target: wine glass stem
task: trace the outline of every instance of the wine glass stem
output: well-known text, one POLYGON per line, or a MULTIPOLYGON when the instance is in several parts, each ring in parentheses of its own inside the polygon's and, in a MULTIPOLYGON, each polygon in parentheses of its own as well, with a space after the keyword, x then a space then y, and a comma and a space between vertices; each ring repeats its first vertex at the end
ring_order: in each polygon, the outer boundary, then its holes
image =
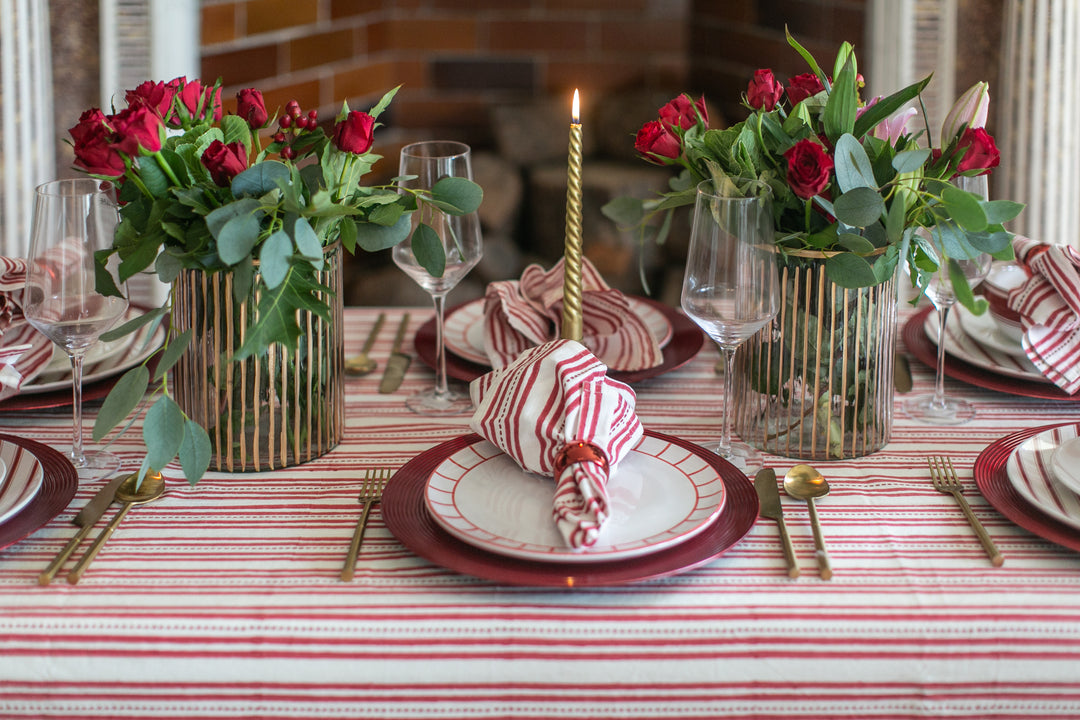
POLYGON ((731 455, 731 429, 732 423, 731 410, 732 380, 734 373, 735 348, 722 347, 724 358, 724 370, 723 381, 724 397, 723 402, 721 436, 719 446, 719 455, 724 456, 731 455))
POLYGON ((82 396, 82 383, 84 355, 79 353, 70 355, 73 379, 73 445, 69 457, 77 468, 86 465, 86 459, 83 449, 82 396))
POLYGON ((446 365, 446 352, 444 340, 444 324, 445 294, 433 294, 436 319, 436 376, 435 395, 440 398, 444 397, 449 393, 446 365))
POLYGON ((945 350, 946 340, 946 325, 951 303, 942 302, 937 306, 938 320, 938 340, 937 347, 938 353, 934 392, 931 407, 943 411, 946 407, 944 366, 946 354, 945 350))

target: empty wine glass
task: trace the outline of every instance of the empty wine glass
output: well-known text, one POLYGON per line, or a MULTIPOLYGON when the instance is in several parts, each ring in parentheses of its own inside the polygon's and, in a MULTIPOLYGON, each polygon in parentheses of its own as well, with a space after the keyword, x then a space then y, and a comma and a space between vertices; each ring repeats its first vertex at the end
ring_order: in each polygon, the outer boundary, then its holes
POLYGON ((771 211, 771 194, 767 185, 754 179, 731 178, 719 186, 708 180, 698 186, 681 297, 681 307, 720 347, 724 356, 724 399, 721 437, 716 452, 748 475, 762 467, 762 457, 758 451, 746 444, 732 440, 731 386, 736 348, 773 320, 779 308, 779 284, 773 242, 773 225, 771 211))
POLYGON ((51 181, 36 188, 23 310, 27 321, 67 353, 71 361, 73 380, 73 443, 68 456, 79 472, 80 481, 88 481, 116 472, 120 467, 120 458, 107 452, 84 453, 82 421, 82 374, 84 357, 100 336, 120 319, 129 304, 126 298, 106 296, 97 291, 94 253, 111 247, 119 217, 112 184, 88 178, 51 181))
MULTIPOLYGON (((410 397, 406 404, 410 410, 422 415, 448 415, 465 413, 471 411, 471 401, 468 395, 452 389, 448 386, 444 332, 445 296, 482 258, 482 245, 479 217, 475 212, 462 215, 450 215, 427 203, 421 203, 412 217, 412 230, 422 222, 432 228, 440 241, 446 258, 445 272, 439 277, 434 277, 418 262, 413 250, 413 234, 392 249, 392 260, 433 297, 436 319, 436 384, 433 388, 410 397)), ((429 191, 439 180, 448 177, 472 178, 470 147, 464 143, 449 141, 426 141, 409 145, 400 150, 399 187, 429 191)))
MULTIPOLYGON (((984 280, 989 273, 993 261, 990 255, 982 253, 971 259, 948 259, 941 263, 938 269, 928 280, 923 290, 936 310, 938 322, 937 341, 938 353, 934 392, 911 398, 905 405, 906 413, 914 418, 931 424, 948 425, 962 424, 974 417, 975 411, 973 406, 965 400, 946 397, 944 368, 946 356, 947 323, 950 311, 957 299, 949 276, 950 268, 961 271, 973 289, 984 280)), ((956 186, 983 198, 987 198, 987 179, 984 175, 975 177, 958 177, 955 182, 956 186)))

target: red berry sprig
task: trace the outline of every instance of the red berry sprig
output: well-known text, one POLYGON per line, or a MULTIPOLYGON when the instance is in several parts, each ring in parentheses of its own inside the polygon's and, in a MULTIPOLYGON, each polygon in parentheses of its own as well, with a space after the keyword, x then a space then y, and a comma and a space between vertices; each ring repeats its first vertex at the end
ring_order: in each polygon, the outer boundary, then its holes
POLYGON ((273 143, 279 145, 278 151, 282 157, 288 160, 293 160, 299 155, 293 145, 297 139, 306 133, 316 130, 318 126, 318 110, 310 110, 305 114, 296 100, 291 100, 286 104, 285 111, 278 119, 278 131, 272 136, 273 143))

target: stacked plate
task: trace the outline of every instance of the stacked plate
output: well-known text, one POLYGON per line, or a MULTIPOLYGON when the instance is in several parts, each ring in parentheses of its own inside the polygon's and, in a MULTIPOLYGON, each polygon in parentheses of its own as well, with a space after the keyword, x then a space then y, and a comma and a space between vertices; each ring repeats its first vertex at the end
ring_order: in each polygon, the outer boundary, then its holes
MULTIPOLYGON (((644 320, 663 351, 663 362, 656 367, 634 372, 609 372, 610 376, 620 381, 630 383, 656 376, 680 366, 695 356, 704 342, 704 337, 699 328, 684 315, 658 301, 630 296, 629 300, 635 313, 644 320)), ((451 377, 468 382, 491 370, 483 345, 483 321, 484 299, 478 299, 453 307, 447 311, 444 328, 444 334, 447 351, 447 373, 451 377)), ((433 318, 418 330, 415 341, 418 356, 431 367, 436 363, 435 342, 435 322, 433 318)))
POLYGON ((622 462, 607 484, 612 510, 596 546, 577 552, 565 545, 552 520, 553 480, 521 471, 514 460, 477 435, 467 435, 440 445, 410 461, 391 480, 381 500, 383 516, 392 533, 418 555, 456 571, 509 584, 561 586, 602 585, 637 581, 690 569, 722 554, 750 530, 759 509, 754 488, 743 474, 715 454, 686 441, 650 432, 622 462))
POLYGON ((1080 550, 1080 425, 1071 424, 1037 427, 1012 434, 990 445, 977 459, 974 475, 981 492, 1001 512, 1019 525, 1044 538, 1073 549, 1080 550))
POLYGON ((54 449, 40 443, 10 435, 0 435, 0 548, 22 539, 64 510, 74 495, 78 485, 77 475, 69 460, 54 449))

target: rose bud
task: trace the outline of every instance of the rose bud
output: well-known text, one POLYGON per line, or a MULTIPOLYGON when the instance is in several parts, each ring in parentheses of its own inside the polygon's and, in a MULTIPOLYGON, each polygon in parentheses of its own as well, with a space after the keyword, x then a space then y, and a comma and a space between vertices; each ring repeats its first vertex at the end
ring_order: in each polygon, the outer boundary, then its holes
POLYGON ((365 112, 357 111, 350 111, 345 119, 335 125, 333 136, 333 141, 336 147, 343 151, 359 154, 367 152, 373 144, 373 131, 375 120, 365 112))
POLYGON ((977 175, 985 175, 1000 163, 1000 153, 992 136, 983 128, 970 128, 965 131, 957 145, 957 152, 964 152, 956 170, 961 173, 971 170, 980 169, 984 171, 977 175))
POLYGON ((268 115, 262 93, 258 90, 250 88, 241 90, 237 94, 237 114, 245 120, 253 128, 265 127, 268 121, 268 115))
POLYGON ((756 109, 770 111, 776 106, 782 96, 784 90, 782 85, 778 82, 770 69, 758 69, 747 87, 747 104, 756 109))
POLYGON ((805 99, 821 92, 824 88, 820 80, 815 73, 804 73, 791 78, 787 88, 787 94, 789 99, 793 106, 805 99))
POLYGON ((657 157, 675 159, 683 153, 679 138, 660 121, 651 121, 642 126, 635 139, 635 148, 645 160, 660 165, 666 164, 657 157))
POLYGON ((201 156, 202 165, 210 172, 211 177, 215 184, 221 187, 228 187, 234 177, 247 168, 247 152, 243 142, 237 142, 226 144, 218 140, 213 140, 201 156))
POLYGON ((698 123, 700 117, 703 124, 708 125, 708 115, 703 97, 692 103, 687 95, 683 94, 678 96, 659 109, 660 120, 671 128, 678 127, 684 130, 691 128, 698 123))

